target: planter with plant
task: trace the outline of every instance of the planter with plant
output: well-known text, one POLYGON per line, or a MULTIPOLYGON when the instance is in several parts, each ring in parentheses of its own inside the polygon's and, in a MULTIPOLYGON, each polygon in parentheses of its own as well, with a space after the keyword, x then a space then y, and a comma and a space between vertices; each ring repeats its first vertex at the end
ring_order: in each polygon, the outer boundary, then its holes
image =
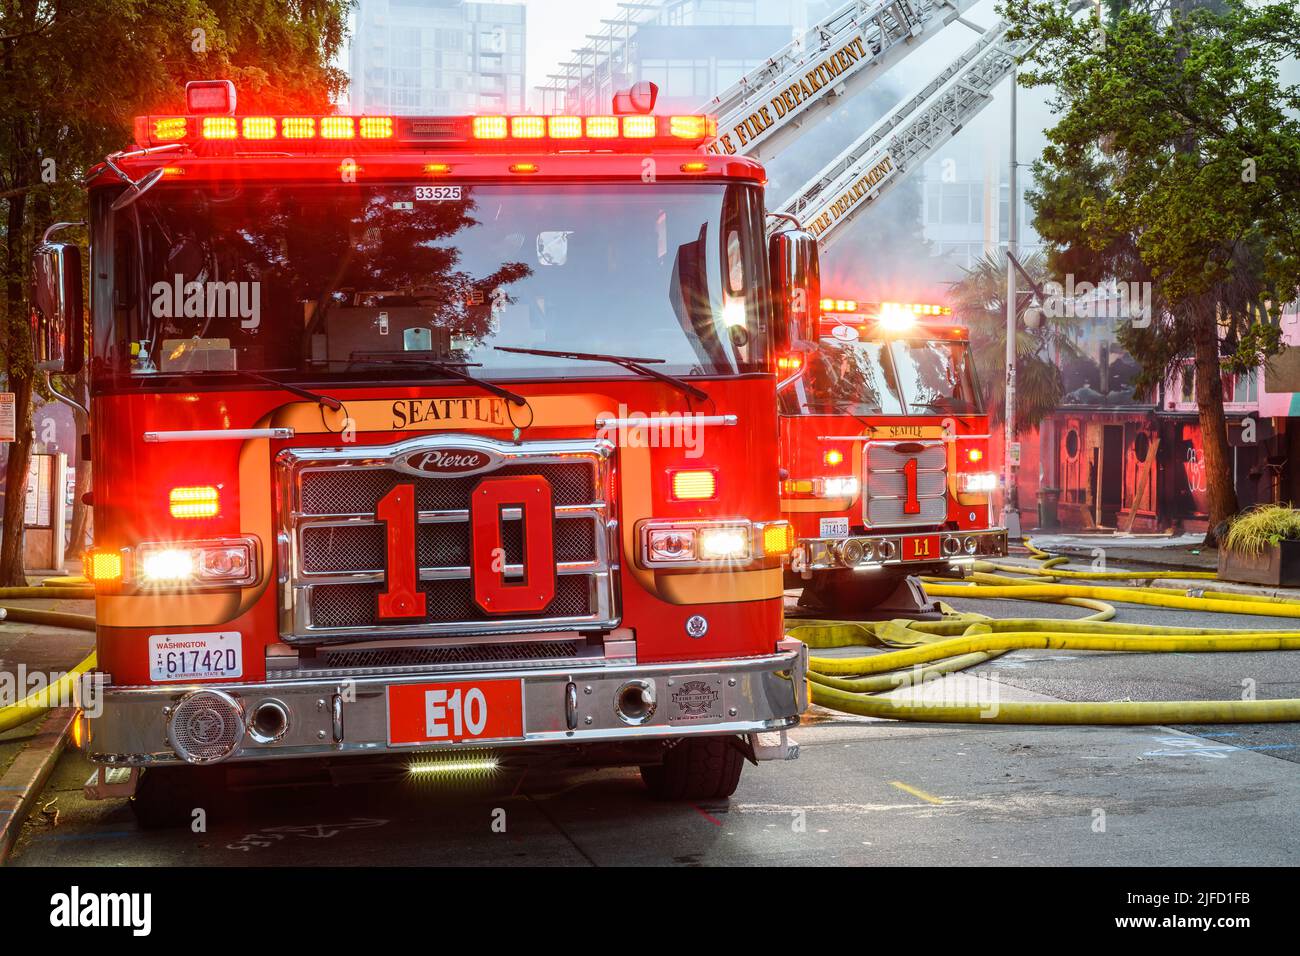
POLYGON ((1221 541, 1218 556, 1218 575, 1225 580, 1262 584, 1280 587, 1300 587, 1300 510, 1286 505, 1269 504, 1250 509, 1231 520, 1226 536, 1221 541))

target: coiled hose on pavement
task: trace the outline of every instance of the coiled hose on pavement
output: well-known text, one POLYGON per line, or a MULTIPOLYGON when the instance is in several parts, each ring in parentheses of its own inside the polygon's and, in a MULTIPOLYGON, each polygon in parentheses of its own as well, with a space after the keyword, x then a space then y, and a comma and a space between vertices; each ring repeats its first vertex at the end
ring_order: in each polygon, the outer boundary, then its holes
MULTIPOLYGON (((10 705, 0 708, 0 734, 43 715, 59 702, 72 699, 74 686, 84 674, 96 667, 96 656, 94 651, 54 683, 32 693, 10 705)), ((0 620, 93 631, 95 625, 94 616, 5 605, 0 607, 0 620)), ((70 598, 86 599, 94 597, 90 587, 73 587, 68 585, 83 583, 84 579, 53 578, 48 580, 59 582, 49 586, 0 588, 0 599, 36 598, 45 599, 70 598)))
POLYGON ((1207 612, 1300 618, 1300 599, 1146 586, 1142 588, 1062 584, 1056 579, 1145 580, 1155 578, 1216 579, 1213 572, 1075 572, 1058 569, 1068 558, 1054 557, 1026 542, 1032 555, 1044 562, 1041 568, 977 561, 970 584, 954 584, 943 579, 922 579, 927 594, 936 597, 1040 601, 1092 608, 1096 612, 1079 620, 1021 619, 992 620, 982 615, 945 610, 944 620, 865 622, 792 620, 786 632, 816 649, 857 646, 886 648, 883 652, 854 657, 811 657, 809 676, 811 701, 827 708, 861 716, 929 722, 1040 724, 1121 724, 1278 722, 1300 720, 1300 699, 1269 700, 1042 703, 983 701, 954 703, 881 696, 883 692, 914 686, 980 664, 1016 648, 1137 652, 1180 652, 1270 651, 1300 649, 1300 632, 1189 628, 1115 623, 1112 602, 1207 612))

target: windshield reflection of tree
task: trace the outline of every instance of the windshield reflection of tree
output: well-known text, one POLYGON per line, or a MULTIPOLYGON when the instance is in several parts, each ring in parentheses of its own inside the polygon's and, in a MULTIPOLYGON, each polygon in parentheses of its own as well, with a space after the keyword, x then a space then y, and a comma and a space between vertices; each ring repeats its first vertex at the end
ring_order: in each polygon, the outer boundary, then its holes
MULTIPOLYGON (((471 198, 458 202, 415 202, 414 208, 392 209, 393 196, 382 189, 366 196, 361 207, 346 219, 347 232, 338 228, 339 214, 327 203, 311 204, 309 217, 299 224, 309 257, 305 263, 294 256, 298 273, 294 299, 316 302, 305 330, 305 343, 329 321, 331 313, 346 304, 366 309, 417 307, 429 328, 446 330, 478 343, 489 335, 493 303, 511 301, 503 290, 533 273, 523 262, 503 262, 492 272, 477 276, 460 268, 463 251, 449 240, 481 224, 470 214, 476 205, 471 198), (314 236, 328 237, 324 244, 310 240, 314 236)), ((282 213, 292 215, 292 195, 281 197, 282 213)))
POLYGON ((945 342, 908 341, 895 343, 894 356, 900 377, 905 383, 904 390, 913 408, 929 408, 957 412, 972 412, 978 410, 969 393, 968 374, 964 360, 966 346, 945 342))
POLYGON ((832 344, 824 343, 810 355, 808 369, 809 408, 814 411, 835 410, 855 414, 901 413, 901 407, 896 384, 891 374, 880 343, 832 344))
MULTIPOLYGON (((417 307, 424 325, 480 341, 489 334, 493 290, 503 290, 531 274, 531 268, 522 262, 502 262, 494 271, 475 276, 461 267, 462 250, 450 239, 479 225, 472 201, 412 203, 413 208, 393 209, 394 191, 379 189, 359 193, 283 188, 196 196, 194 220, 209 225, 168 254, 167 277, 178 272, 188 281, 258 281, 273 307, 271 318, 251 334, 265 334, 277 341, 264 344, 295 366, 312 354, 312 336, 326 332, 335 321, 373 322, 381 308, 417 307), (293 318, 283 312, 290 302, 299 312, 303 333, 298 354, 284 354, 293 339, 284 331, 293 318)), ((375 334, 371 330, 349 329, 349 340, 375 334)), ((189 324, 184 330, 186 335, 201 335, 206 331, 189 324)), ((389 349, 402 349, 399 333, 389 349)), ((510 301, 499 291, 496 302, 510 301)))

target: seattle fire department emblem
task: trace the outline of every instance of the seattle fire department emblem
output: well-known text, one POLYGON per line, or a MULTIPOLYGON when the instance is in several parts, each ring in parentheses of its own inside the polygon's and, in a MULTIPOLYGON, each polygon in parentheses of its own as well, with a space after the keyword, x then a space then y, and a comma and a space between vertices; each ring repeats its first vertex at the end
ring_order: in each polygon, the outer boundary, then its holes
POLYGON ((702 680, 689 680, 671 695, 673 706, 673 718, 679 720, 693 720, 714 716, 714 711, 720 697, 719 691, 702 680))

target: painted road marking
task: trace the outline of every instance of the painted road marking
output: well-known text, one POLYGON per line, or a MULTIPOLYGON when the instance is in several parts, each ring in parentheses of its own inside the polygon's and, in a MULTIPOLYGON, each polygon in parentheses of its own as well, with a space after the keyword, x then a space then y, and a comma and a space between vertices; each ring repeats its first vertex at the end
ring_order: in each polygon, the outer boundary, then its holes
POLYGON ((893 786, 922 800, 933 805, 941 805, 945 802, 940 798, 908 785, 899 781, 890 781, 890 785, 893 786))

